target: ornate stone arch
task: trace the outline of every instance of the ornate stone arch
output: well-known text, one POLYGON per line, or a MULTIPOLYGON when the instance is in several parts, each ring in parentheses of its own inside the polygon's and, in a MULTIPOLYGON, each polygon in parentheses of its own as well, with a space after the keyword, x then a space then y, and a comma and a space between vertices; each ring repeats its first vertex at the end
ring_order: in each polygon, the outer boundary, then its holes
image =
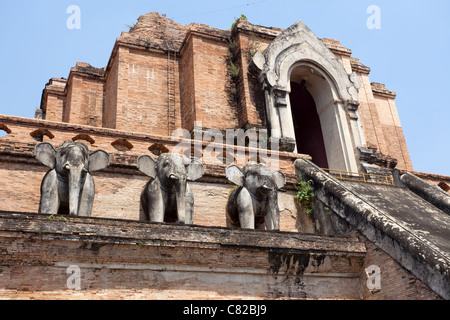
POLYGON ((300 20, 298 22, 286 30, 273 40, 264 53, 257 53, 253 59, 253 64, 260 70, 260 78, 265 94, 266 109, 271 136, 282 140, 291 146, 289 151, 296 151, 295 135, 289 97, 291 81, 299 77, 307 77, 311 79, 310 84, 312 93, 317 105, 317 111, 323 121, 321 129, 325 129, 324 140, 326 147, 328 161, 331 168, 352 171, 358 171, 355 148, 364 145, 364 137, 361 127, 358 110, 358 92, 360 85, 358 77, 354 74, 347 74, 343 66, 331 51, 300 20))

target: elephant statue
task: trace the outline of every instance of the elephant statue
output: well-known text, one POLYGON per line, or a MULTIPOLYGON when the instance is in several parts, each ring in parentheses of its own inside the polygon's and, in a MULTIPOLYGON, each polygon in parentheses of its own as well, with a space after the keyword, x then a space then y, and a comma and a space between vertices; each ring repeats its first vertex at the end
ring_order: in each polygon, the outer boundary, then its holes
POLYGON ((140 156, 137 161, 137 166, 139 170, 151 178, 144 188, 141 194, 140 205, 140 220, 150 222, 176 222, 180 224, 193 224, 194 197, 190 187, 187 181, 194 181, 202 177, 204 173, 203 164, 197 161, 193 161, 190 163, 185 163, 183 157, 177 154, 164 153, 159 156, 157 160, 148 155, 140 156))
POLYGON ((231 227, 250 229, 263 229, 264 225, 267 230, 280 230, 280 217, 278 205, 278 189, 282 188, 286 182, 284 174, 278 171, 273 172, 264 164, 252 162, 248 162, 242 169, 235 165, 231 165, 226 168, 226 178, 238 186, 231 192, 227 202, 226 209, 227 225, 231 227))
POLYGON ((101 170, 107 167, 111 161, 108 153, 102 150, 97 150, 90 153, 87 146, 80 142, 64 141, 56 150, 51 143, 41 143, 35 146, 34 155, 37 160, 51 169, 44 177, 41 186, 41 195, 39 209, 39 213, 48 214, 67 214, 75 216, 90 216, 93 204, 95 188, 93 179, 90 173, 101 170))

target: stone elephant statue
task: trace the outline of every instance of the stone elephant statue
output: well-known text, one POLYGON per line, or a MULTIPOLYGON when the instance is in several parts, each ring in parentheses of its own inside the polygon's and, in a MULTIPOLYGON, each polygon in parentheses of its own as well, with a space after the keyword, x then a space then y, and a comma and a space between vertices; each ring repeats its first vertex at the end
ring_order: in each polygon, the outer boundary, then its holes
POLYGON ((97 150, 90 153, 87 146, 80 142, 65 141, 55 149, 53 145, 49 143, 41 143, 35 146, 34 155, 37 160, 51 169, 44 177, 41 186, 41 195, 39 209, 39 213, 50 214, 67 214, 77 216, 90 216, 93 204, 95 191, 95 187, 93 179, 90 173, 101 170, 107 167, 111 161, 108 153, 102 150, 97 150))
POLYGON ((227 225, 233 227, 251 229, 260 228, 261 230, 264 226, 268 230, 280 230, 280 217, 278 205, 278 189, 282 188, 286 182, 284 174, 278 171, 273 172, 264 164, 249 162, 242 169, 235 165, 231 165, 226 168, 226 178, 238 187, 232 191, 227 202, 226 209, 227 225))
POLYGON ((137 161, 137 166, 139 170, 151 178, 142 191, 140 201, 140 220, 150 222, 176 222, 182 224, 193 224, 194 197, 190 187, 187 181, 194 181, 202 177, 204 173, 203 164, 197 161, 186 163, 180 155, 165 153, 159 156, 157 160, 148 155, 140 156, 137 161))

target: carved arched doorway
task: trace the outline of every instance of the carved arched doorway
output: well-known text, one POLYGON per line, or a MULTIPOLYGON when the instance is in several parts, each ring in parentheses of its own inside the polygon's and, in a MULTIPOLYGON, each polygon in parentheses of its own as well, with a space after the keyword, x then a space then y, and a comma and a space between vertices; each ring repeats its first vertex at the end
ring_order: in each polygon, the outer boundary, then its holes
MULTIPOLYGON (((296 103, 291 103, 291 83, 300 84, 304 81, 305 86, 314 101, 317 114, 319 120, 314 127, 315 136, 319 135, 319 128, 322 132, 323 138, 312 138, 313 142, 323 141, 323 145, 313 161, 320 166, 348 171, 358 171, 356 148, 364 144, 364 138, 358 114, 358 92, 359 86, 356 75, 347 73, 343 66, 329 49, 302 22, 298 21, 275 38, 263 53, 257 52, 253 58, 253 65, 260 70, 260 77, 265 93, 265 100, 266 110, 271 137, 278 139, 287 146, 286 151, 302 153, 297 150, 303 148, 301 138, 297 138, 298 133, 294 128, 296 117, 307 117, 311 115, 296 115, 297 110, 296 103), (354 110, 354 116, 350 117, 347 110, 354 110)), ((305 140, 312 140, 307 134, 305 140)))

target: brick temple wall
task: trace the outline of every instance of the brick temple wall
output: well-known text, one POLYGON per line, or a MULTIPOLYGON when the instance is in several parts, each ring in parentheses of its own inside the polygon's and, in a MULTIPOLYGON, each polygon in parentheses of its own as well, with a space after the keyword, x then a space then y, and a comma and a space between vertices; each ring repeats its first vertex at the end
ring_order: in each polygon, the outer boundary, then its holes
POLYGON ((66 122, 76 124, 83 124, 91 126, 100 127, 102 126, 102 120, 104 97, 103 98, 104 87, 104 83, 102 80, 92 79, 77 75, 72 75, 69 80, 69 86, 70 90, 68 94, 69 97, 68 102, 65 106, 64 113, 63 122, 66 122))
POLYGON ((187 41, 183 48, 180 61, 180 68, 181 72, 180 83, 181 112, 182 122, 182 127, 189 131, 191 131, 194 127, 194 122, 196 121, 195 96, 195 89, 196 91, 194 76, 194 45, 193 41, 187 41))
POLYGON ((218 299, 359 299, 359 276, 361 269, 359 262, 364 259, 365 245, 354 239, 295 234, 291 233, 234 230, 222 228, 212 228, 155 224, 144 224, 128 221, 87 218, 50 219, 46 216, 0 212, 0 290, 2 298, 13 299, 218 299), (70 276, 74 266, 79 270, 79 290, 72 290, 70 276))
POLYGON ((263 51, 267 48, 274 37, 270 36, 255 35, 254 33, 246 29, 247 24, 237 24, 233 30, 231 38, 237 46, 231 51, 233 55, 233 61, 241 68, 239 75, 235 84, 235 88, 237 92, 237 108, 239 120, 239 126, 244 128, 253 127, 267 127, 267 117, 265 113, 265 99, 262 87, 256 74, 251 71, 249 67, 253 56, 257 51, 263 51))
POLYGON ((226 58, 228 50, 228 45, 226 41, 222 39, 212 39, 209 37, 194 34, 190 39, 193 43, 194 55, 193 59, 195 94, 195 121, 201 121, 204 128, 212 128, 220 130, 224 130, 228 128, 238 128, 237 116, 235 107, 230 101, 229 94, 227 90, 229 80, 228 73, 228 67, 226 63, 226 58))
POLYGON ((359 238, 366 243, 367 253, 364 265, 364 269, 374 265, 380 267, 380 289, 370 290, 367 285, 363 285, 368 282, 368 276, 366 272, 361 273, 361 284, 362 295, 365 300, 441 300, 442 298, 431 290, 430 288, 396 262, 382 250, 362 236, 359 238))
POLYGON ((52 78, 46 85, 43 94, 41 102, 41 109, 45 114, 45 119, 52 121, 62 122, 63 112, 65 104, 66 98, 65 91, 67 80, 63 79, 52 78))
MULTIPOLYGON (((48 141, 64 139, 87 133, 101 145, 108 148, 108 142, 115 140, 114 133, 125 136, 124 132, 63 124, 3 116, 0 120, 10 128, 11 134, 0 139, 0 175, 2 179, 0 211, 30 212, 24 221, 32 224, 28 226, 16 222, 16 231, 1 228, 8 215, 0 217, 0 244, 1 258, 0 288, 3 297, 18 299, 24 298, 133 299, 147 298, 184 299, 188 297, 194 299, 289 298, 390 299, 440 299, 436 295, 382 251, 362 237, 352 232, 345 239, 352 241, 344 248, 327 248, 325 260, 308 260, 311 273, 296 275, 296 266, 302 259, 300 255, 282 253, 268 256, 264 250, 248 250, 248 243, 255 244, 255 238, 240 248, 233 244, 234 251, 211 248, 211 244, 188 249, 189 258, 179 254, 187 249, 180 249, 176 238, 164 238, 162 247, 136 245, 142 238, 131 236, 135 244, 124 244, 115 237, 92 244, 102 237, 102 228, 113 221, 124 235, 147 228, 139 223, 139 195, 148 178, 135 168, 137 155, 132 152, 111 152, 112 164, 106 169, 93 174, 96 186, 93 214, 89 229, 66 231, 59 236, 42 221, 69 227, 64 220, 57 217, 53 221, 38 215, 40 182, 48 169, 33 158, 32 153, 36 141, 29 134, 40 127, 54 134, 53 140, 44 135, 48 141), (79 292, 66 289, 67 267, 74 264, 81 265, 83 289, 79 292), (381 291, 372 292, 366 287, 367 276, 364 270, 372 264, 381 268, 381 291), (225 265, 237 258, 238 264, 235 270, 210 270, 211 266, 217 266, 217 258, 225 265), (355 252, 349 246, 353 241, 364 244, 364 253, 353 256, 355 252), (28 143, 14 142, 13 134, 22 142, 27 134, 30 138, 28 143), (167 256, 180 257, 177 261, 163 261, 167 256), (280 282, 280 271, 289 278, 280 282), (259 259, 265 262, 259 267, 254 263, 259 259), (152 257, 151 261, 141 260, 137 257, 152 257), (30 234, 22 232, 29 229, 38 228, 30 234), (83 234, 83 239, 68 239, 83 234), (163 278, 154 278, 164 270, 163 278), (279 270, 275 279, 272 270, 279 270), (70 257, 61 254, 70 251, 70 257), (320 277, 315 272, 324 272, 320 277), (201 256, 203 260, 194 260, 201 256)), ((205 177, 191 184, 195 198, 194 223, 191 235, 207 230, 217 233, 219 243, 235 239, 227 235, 232 229, 226 229, 225 206, 228 195, 233 186, 225 181, 224 166, 207 165, 205 177)), ((295 159, 283 158, 281 162, 286 161, 284 170, 288 178, 287 192, 279 193, 281 229, 279 242, 290 238, 301 239, 300 252, 322 250, 318 241, 325 238, 311 229, 311 236, 301 232, 305 213, 293 200, 295 176, 288 171, 295 159)), ((127 138, 138 148, 139 141, 143 148, 152 143, 144 134, 127 138)), ((340 237, 333 236, 327 240, 334 244, 340 237)), ((75 217, 67 217, 68 222, 79 221, 75 217)), ((275 245, 273 238, 265 244, 275 245)), ((263 232, 264 238, 273 232, 263 232)), ((160 137, 154 137, 159 142, 165 141, 160 137)), ((110 151, 115 149, 109 144, 110 151)), ((167 234, 173 236, 173 230, 167 234)))
MULTIPOLYGON (((201 121, 204 128, 218 129, 266 127, 264 100, 260 85, 250 69, 249 55, 254 50, 264 50, 282 30, 257 26, 241 20, 231 33, 200 25, 182 26, 174 23, 169 46, 159 37, 151 40, 131 39, 137 34, 151 37, 154 33, 139 25, 117 41, 107 68, 96 68, 84 63, 76 63, 68 79, 52 79, 43 92, 42 109, 46 114, 46 121, 0 115, 0 129, 10 132, 0 139, 0 176, 2 180, 0 210, 0 295, 9 298, 94 298, 117 299, 131 298, 192 299, 300 298, 377 299, 439 299, 436 295, 382 251, 359 235, 352 234, 345 238, 298 234, 304 213, 294 201, 296 178, 293 163, 304 155, 279 152, 279 168, 287 177, 286 191, 279 194, 281 233, 257 231, 244 241, 234 241, 233 236, 246 234, 226 229, 225 204, 233 185, 225 181, 225 164, 205 163, 205 177, 191 184, 195 199, 194 227, 139 224, 139 195, 149 178, 136 169, 136 157, 162 148, 171 151, 178 143, 168 138, 173 128, 194 129, 194 121, 201 121), (38 140, 58 145, 67 140, 82 141, 92 150, 103 149, 111 154, 111 167, 93 174, 96 190, 92 219, 51 220, 38 215, 40 183, 48 169, 31 156, 38 140), (67 267, 73 263, 81 265, 83 286, 81 292, 66 290, 67 267), (379 293, 367 290, 365 268, 371 265, 380 265, 382 284, 379 293), (240 71, 235 83, 231 82, 227 63, 230 47, 228 40, 232 36, 237 44, 232 55, 240 71), (160 238, 152 238, 151 232, 159 233, 160 238), (15 214, 10 211, 31 213, 31 215, 15 214), (200 237, 189 242, 185 237, 200 237), (173 83, 167 79, 172 71, 173 83), (14 227, 13 221, 22 223, 14 227)), ((395 95, 382 85, 371 83, 369 77, 370 70, 351 56, 351 51, 334 40, 322 39, 349 72, 356 72, 361 81, 359 110, 368 147, 399 160, 398 168, 411 171, 412 167, 394 101, 395 95)), ((417 173, 432 184, 450 183, 449 177, 417 173)), ((169 19, 151 16, 145 23, 151 26, 155 18, 162 27, 169 19)))
POLYGON ((115 48, 110 59, 110 64, 109 64, 105 74, 105 82, 104 107, 102 117, 102 127, 114 129, 116 128, 117 108, 118 84, 118 72, 119 62, 117 57, 118 53, 118 49, 115 48))
MULTIPOLYGON (((100 172, 93 173, 96 188, 94 209, 92 213, 93 217, 135 220, 139 220, 139 201, 140 194, 149 178, 137 170, 136 165, 137 157, 144 154, 151 154, 156 160, 157 156, 149 153, 149 147, 158 144, 170 151, 179 143, 160 136, 151 136, 136 133, 132 134, 115 130, 73 125, 14 117, 3 117, 0 123, 4 123, 12 132, 0 140, 0 174, 9 181, 2 186, 2 194, 9 199, 16 197, 17 201, 0 202, 0 210, 31 212, 38 212, 40 193, 40 184, 48 169, 33 158, 34 146, 38 143, 30 134, 34 132, 43 132, 42 137, 45 142, 50 142, 56 147, 64 141, 76 140, 85 143, 90 150, 103 149, 111 154, 111 166, 100 172), (120 139, 126 140, 134 147, 130 150, 119 151, 112 145, 120 139), (17 194, 17 190, 21 190, 25 180, 26 192, 17 194), (28 141, 23 143, 18 141, 28 141)), ((233 185, 226 180, 225 175, 226 164, 205 162, 205 176, 198 181, 190 183, 195 197, 195 210, 194 223, 206 226, 226 227, 225 212, 225 204, 233 185)), ((279 168, 287 177, 286 193, 280 193, 281 227, 283 231, 297 231, 296 223, 297 207, 293 198, 296 179, 292 162, 303 156, 286 153, 277 153, 279 168)), ((241 166, 248 161, 249 149, 243 148, 246 155, 241 166)), ((203 143, 203 149, 209 146, 203 143)))
MULTIPOLYGON (((157 52, 125 48, 119 48, 118 93, 117 100, 116 129, 144 133, 150 133, 156 135, 169 136, 168 105, 168 57, 162 52, 157 52)), ((179 90, 177 89, 176 94, 176 101, 174 107, 176 110, 176 117, 173 127, 179 128, 181 125, 179 99, 179 90)), ((173 64, 173 77, 179 80, 178 62, 173 64)), ((177 80, 175 87, 179 88, 179 81, 177 80)))
POLYGON ((202 299, 338 299, 441 300, 438 296, 379 249, 359 235, 354 233, 349 238, 281 232, 272 232, 158 224, 140 223, 126 220, 70 217, 63 219, 39 215, 0 211, 0 291, 3 299, 202 299), (380 290, 369 291, 365 269, 372 265, 380 266, 380 290), (79 288, 71 287, 74 267, 79 271, 79 288))
MULTIPOLYGON (((397 168, 401 169, 408 170, 413 170, 412 163, 409 154, 397 109, 394 100, 395 96, 391 93, 390 95, 382 92, 377 91, 374 95, 375 100, 379 117, 380 123, 386 144, 386 150, 385 154, 394 155, 393 157, 398 160, 397 168)), ((383 84, 381 89, 385 89, 383 84)), ((375 85, 379 87, 380 83, 375 85)))
MULTIPOLYGON (((52 89, 57 86, 47 86, 44 92, 41 108, 48 114, 48 120, 58 121, 62 118, 66 122, 165 136, 170 136, 174 129, 183 128, 192 131, 195 121, 201 121, 204 128, 213 128, 218 130, 267 126, 262 86, 250 69, 251 55, 256 51, 262 51, 284 30, 253 25, 240 19, 231 31, 215 29, 204 25, 192 24, 186 27, 154 13, 140 17, 138 24, 127 33, 123 33, 117 41, 107 67, 102 69, 92 67, 85 63, 78 63, 66 86, 64 94, 56 95, 52 89), (237 77, 233 80, 229 73, 230 60, 240 69, 237 77)), ((344 47, 337 40, 321 39, 343 65, 347 73, 356 72, 361 82, 359 111, 367 147, 398 160, 398 168, 402 170, 413 170, 394 100, 395 94, 386 89, 384 85, 371 83, 369 77, 370 69, 351 56, 351 50, 344 47)))

